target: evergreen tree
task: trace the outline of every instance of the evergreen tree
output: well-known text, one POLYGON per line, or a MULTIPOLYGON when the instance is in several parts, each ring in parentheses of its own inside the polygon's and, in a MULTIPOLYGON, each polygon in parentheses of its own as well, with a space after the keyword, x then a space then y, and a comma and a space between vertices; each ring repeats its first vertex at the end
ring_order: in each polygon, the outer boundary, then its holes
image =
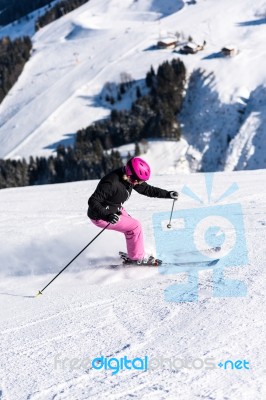
POLYGON ((11 41, 9 37, 5 37, 0 40, 0 103, 16 81, 21 73, 25 64, 28 60, 30 56, 30 52, 32 45, 31 41, 29 37, 20 38, 13 41, 11 41))
POLYGON ((139 143, 137 143, 139 142, 135 143, 135 149, 134 154, 135 156, 139 156, 141 153, 139 143))
POLYGON ((136 91, 136 96, 138 99, 141 98, 141 91, 139 86, 137 86, 136 91))

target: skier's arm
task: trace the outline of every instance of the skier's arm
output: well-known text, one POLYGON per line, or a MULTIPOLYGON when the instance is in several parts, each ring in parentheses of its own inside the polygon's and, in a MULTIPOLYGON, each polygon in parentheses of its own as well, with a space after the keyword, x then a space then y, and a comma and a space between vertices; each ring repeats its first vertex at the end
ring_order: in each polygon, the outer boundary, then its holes
POLYGON ((135 186, 134 185, 134 190, 135 190, 140 194, 150 197, 163 198, 171 198, 170 192, 166 190, 156 187, 150 185, 145 182, 142 183, 135 186))
POLYGON ((105 201, 105 200, 109 198, 113 191, 113 186, 111 182, 105 181, 107 182, 103 182, 99 183, 95 191, 88 201, 89 208, 98 215, 100 219, 102 219, 106 220, 106 217, 110 214, 110 210, 106 209, 103 205, 105 201))

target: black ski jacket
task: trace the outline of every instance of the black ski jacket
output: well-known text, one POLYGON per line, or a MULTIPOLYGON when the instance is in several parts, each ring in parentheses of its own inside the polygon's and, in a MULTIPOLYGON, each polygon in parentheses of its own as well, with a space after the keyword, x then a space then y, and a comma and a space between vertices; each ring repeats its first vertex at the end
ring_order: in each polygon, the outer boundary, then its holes
POLYGON ((88 202, 89 207, 88 210, 88 217, 96 220, 101 219, 105 220, 109 214, 118 212, 121 208, 124 202, 129 199, 132 189, 143 195, 150 197, 165 198, 171 198, 169 191, 152 186, 145 182, 133 186, 127 181, 123 179, 124 173, 125 175, 124 166, 111 172, 101 179, 95 191, 89 199, 88 202))

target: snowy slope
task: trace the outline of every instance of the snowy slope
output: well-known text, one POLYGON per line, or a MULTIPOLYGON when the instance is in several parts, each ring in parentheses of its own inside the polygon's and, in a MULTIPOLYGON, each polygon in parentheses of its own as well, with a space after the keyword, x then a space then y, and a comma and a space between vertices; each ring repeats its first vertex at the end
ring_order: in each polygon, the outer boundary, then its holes
MULTIPOLYGON (((164 291, 169 285, 187 283, 187 272, 162 275, 155 269, 141 268, 113 269, 108 266, 117 263, 117 251, 125 249, 123 236, 106 231, 38 298, 32 297, 100 231, 86 219, 86 202, 98 182, 92 181, 46 186, 5 189, 0 192, 1 212, 0 239, 1 243, 0 262, 1 269, 0 290, 0 346, 1 350, 0 369, 0 400, 103 399, 170 399, 261 400, 265 398, 265 277, 265 236, 266 216, 265 170, 218 173, 214 175, 212 198, 217 199, 235 181, 240 189, 222 202, 224 206, 239 202, 242 207, 249 261, 245 266, 227 268, 224 272, 227 279, 236 279, 247 287, 247 295, 243 297, 213 297, 213 275, 216 269, 199 271, 198 298, 196 302, 167 302, 164 297, 164 291), (160 369, 144 371, 124 369, 113 376, 111 370, 98 370, 91 368, 88 360, 99 356, 132 359, 136 357, 160 357, 177 360, 178 366, 171 369, 167 360, 160 369), (216 369, 197 368, 202 361, 197 361, 195 369, 180 368, 180 360, 215 359, 216 369), (229 359, 249 362, 250 369, 223 369, 216 365, 229 359)), ((147 251, 156 251, 152 217, 160 211, 170 213, 171 200, 149 199, 135 193, 126 205, 127 212, 143 221, 147 251)), ((181 192, 185 185, 206 202, 208 198, 203 174, 153 176, 152 184, 181 192)), ((196 209, 203 207, 182 193, 175 210, 196 209)), ((231 236, 230 226, 225 234, 231 236)))
MULTIPOLYGON (((100 101, 99 96, 106 82, 120 82, 121 73, 126 73, 136 80, 143 80, 151 65, 155 68, 165 60, 180 56, 185 63, 189 74, 198 69, 205 71, 195 84, 188 87, 187 97, 181 117, 184 139, 189 143, 184 146, 185 157, 192 171, 201 169, 207 171, 220 169, 265 168, 265 159, 261 150, 265 142, 265 126, 263 118, 263 104, 256 99, 264 97, 266 83, 264 38, 265 34, 265 0, 252 0, 222 1, 200 0, 193 4, 187 1, 131 0, 120 2, 116 0, 90 0, 88 3, 42 29, 33 36, 34 51, 21 76, 0 107, 0 157, 28 157, 32 155, 50 155, 60 143, 73 144, 75 132, 96 120, 109 116, 110 110, 100 101), (193 56, 181 55, 170 50, 151 50, 158 40, 166 36, 174 36, 177 31, 181 36, 181 42, 192 36, 197 43, 208 42, 204 50, 193 56), (232 43, 238 48, 238 55, 233 58, 222 59, 218 53, 222 47, 232 43), (252 134, 253 139, 252 146, 248 140, 252 134), (245 142, 248 149, 243 148, 245 142)), ((17 32, 15 26, 0 30, 0 35, 17 32)))
POLYGON ((225 166, 227 170, 235 170, 252 169, 265 168, 266 163, 265 146, 265 142, 266 110, 265 95, 266 97, 266 87, 259 87, 251 93, 249 102, 246 108, 244 116, 244 121, 239 132, 230 144, 227 154, 225 166))

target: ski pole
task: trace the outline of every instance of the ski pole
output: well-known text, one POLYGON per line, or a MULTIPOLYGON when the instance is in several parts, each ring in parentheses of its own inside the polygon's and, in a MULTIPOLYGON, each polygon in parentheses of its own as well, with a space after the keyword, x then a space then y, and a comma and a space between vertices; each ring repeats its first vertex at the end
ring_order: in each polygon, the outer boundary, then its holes
POLYGON ((39 291, 35 297, 36 297, 42 294, 43 291, 59 276, 74 260, 90 245, 97 237, 103 233, 106 228, 110 225, 110 221, 92 240, 72 259, 55 277, 41 290, 39 291))
POLYGON ((173 199, 173 202, 171 211, 169 223, 167 224, 167 228, 169 228, 170 229, 172 225, 171 226, 171 221, 173 212, 174 206, 176 199, 173 199))

